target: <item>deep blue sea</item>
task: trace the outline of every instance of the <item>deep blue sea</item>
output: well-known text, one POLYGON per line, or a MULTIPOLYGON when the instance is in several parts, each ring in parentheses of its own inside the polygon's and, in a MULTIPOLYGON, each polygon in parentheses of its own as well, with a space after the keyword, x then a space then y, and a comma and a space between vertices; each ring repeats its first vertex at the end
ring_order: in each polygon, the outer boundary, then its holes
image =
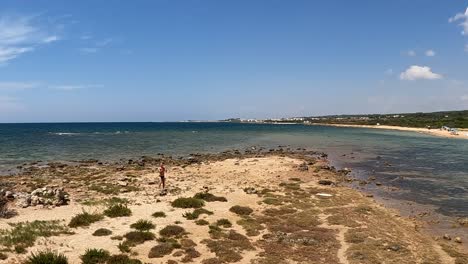
POLYGON ((442 138, 410 132, 355 128, 344 128, 320 126, 217 123, 55 123, 51 124, 0 124, 0 172, 4 174, 18 165, 32 161, 65 161, 85 159, 113 160, 135 158, 145 155, 151 156, 160 153, 175 155, 185 155, 197 152, 216 152, 236 148, 241 149, 252 146, 275 147, 279 145, 288 145, 294 148, 303 147, 327 152, 337 166, 352 168, 362 179, 372 175, 386 185, 399 187, 401 191, 385 194, 391 197, 435 206, 440 213, 452 216, 468 216, 468 140, 442 138))

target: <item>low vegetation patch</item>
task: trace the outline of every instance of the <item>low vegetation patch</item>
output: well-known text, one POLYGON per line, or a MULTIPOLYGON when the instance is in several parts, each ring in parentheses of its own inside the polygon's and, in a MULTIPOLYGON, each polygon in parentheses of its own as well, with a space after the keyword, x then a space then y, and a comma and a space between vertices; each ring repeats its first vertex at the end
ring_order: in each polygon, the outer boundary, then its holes
POLYGON ((140 244, 141 244, 147 241, 153 240, 155 239, 155 235, 153 233, 145 231, 132 231, 127 233, 123 236, 127 239, 126 240, 125 242, 128 243, 129 246, 134 246, 140 244))
POLYGON ((120 204, 115 204, 110 206, 104 211, 104 213, 105 215, 112 218, 121 217, 131 216, 132 212, 131 211, 126 205, 120 204))
POLYGON ((15 248, 22 249, 33 246, 35 242, 38 237, 47 237, 56 236, 62 234, 73 234, 67 226, 63 225, 60 221, 56 220, 52 221, 39 221, 38 220, 31 222, 23 222, 11 224, 12 228, 4 230, 0 230, 0 245, 1 245, 11 250, 15 248))
POLYGON ((165 212, 159 211, 152 214, 152 216, 156 218, 162 218, 166 217, 166 216, 165 212))
POLYGON ((194 198, 203 200, 209 202, 213 202, 217 201, 222 202, 227 202, 227 199, 224 197, 216 196, 210 193, 206 192, 201 192, 194 195, 194 198))
POLYGON ((216 224, 217 226, 221 226, 225 228, 229 228, 232 227, 232 223, 227 219, 224 218, 222 219, 217 220, 216 224))
POLYGON ((93 213, 83 212, 79 214, 74 216, 71 220, 69 224, 69 227, 75 228, 77 227, 81 227, 90 226, 92 223, 97 222, 103 219, 103 217, 101 214, 93 213))
POLYGON ((0 253, 0 260, 4 260, 8 259, 8 256, 5 254, 1 252, 0 253))
POLYGON ((199 219, 197 218, 202 214, 211 215, 214 213, 210 211, 203 208, 199 208, 197 209, 196 209, 192 212, 187 212, 183 214, 183 217, 189 220, 199 219))
POLYGON ((130 225, 131 228, 141 231, 148 231, 155 228, 155 225, 150 221, 141 219, 137 221, 137 222, 130 225))
POLYGON ((108 236, 112 234, 112 231, 108 229, 104 228, 100 228, 96 230, 95 231, 92 235, 95 236, 108 236))
POLYGON ((105 250, 101 249, 87 249, 84 255, 83 255, 79 258, 82 260, 82 264, 102 264, 106 263, 110 256, 109 252, 105 250))
POLYGON ((151 249, 148 255, 148 258, 160 258, 170 254, 173 252, 174 248, 172 244, 173 243, 166 242, 162 242, 164 243, 159 243, 159 244, 151 248, 151 249))
POLYGON ((250 207, 246 207, 237 205, 232 207, 229 210, 234 213, 242 216, 246 215, 250 215, 253 211, 250 207))
POLYGON ((209 222, 203 219, 198 219, 200 220, 196 220, 195 223, 198 225, 209 225, 209 222))
POLYGON ((260 233, 260 231, 265 229, 265 227, 263 226, 254 219, 250 217, 244 217, 244 218, 237 221, 237 225, 238 224, 243 227, 246 232, 247 236, 258 236, 260 233))
POLYGON ((68 260, 63 254, 59 254, 51 251, 42 251, 35 254, 34 253, 29 257, 28 258, 25 263, 28 264, 68 264, 68 260))
POLYGON ((178 208, 200 208, 204 206, 204 201, 200 199, 192 198, 187 198, 181 197, 183 198, 178 198, 171 203, 172 206, 178 208))
POLYGON ((166 237, 177 237, 182 235, 185 233, 185 229, 184 228, 177 225, 169 225, 160 230, 160 235, 166 237))
MULTIPOLYGON (((242 258, 242 252, 246 250, 252 250, 254 249, 247 237, 244 236, 232 230, 227 233, 222 232, 219 238, 214 240, 208 239, 203 240, 202 243, 206 244, 210 251, 214 253, 220 262, 218 263, 226 263, 239 262, 242 258)), ((207 261, 203 263, 208 263, 207 261)), ((211 263, 216 263, 215 261, 211 263)))
POLYGON ((124 254, 120 254, 118 255, 113 255, 109 257, 106 264, 142 264, 142 262, 141 261, 136 259, 132 259, 128 256, 124 254))
POLYGON ((0 218, 6 218, 4 219, 10 218, 16 215, 16 212, 13 210, 9 209, 8 205, 8 201, 6 198, 2 197, 0 197, 0 218))

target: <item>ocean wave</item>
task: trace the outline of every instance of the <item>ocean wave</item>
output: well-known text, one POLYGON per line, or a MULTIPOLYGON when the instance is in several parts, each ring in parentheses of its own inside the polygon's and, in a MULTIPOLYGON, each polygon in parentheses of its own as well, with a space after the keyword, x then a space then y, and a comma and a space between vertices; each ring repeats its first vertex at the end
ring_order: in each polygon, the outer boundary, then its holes
POLYGON ((67 136, 76 135, 80 135, 81 133, 64 132, 63 132, 49 132, 49 134, 57 135, 62 136, 67 136))

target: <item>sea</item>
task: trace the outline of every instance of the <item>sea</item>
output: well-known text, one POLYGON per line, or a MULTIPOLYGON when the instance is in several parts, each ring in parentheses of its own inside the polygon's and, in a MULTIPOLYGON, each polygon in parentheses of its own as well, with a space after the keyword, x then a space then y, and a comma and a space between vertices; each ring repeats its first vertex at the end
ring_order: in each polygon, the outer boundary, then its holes
POLYGON ((219 152, 232 149, 245 149, 253 146, 268 148, 284 146, 328 152, 331 162, 338 168, 348 167, 353 171, 353 176, 365 180, 375 177, 375 181, 357 187, 377 194, 381 197, 429 206, 439 214, 454 217, 468 217, 468 140, 443 138, 414 132, 375 129, 283 124, 279 125, 211 122, 178 122, 176 123, 51 123, 29 124, 0 124, 0 176, 12 173, 18 165, 35 161, 73 161, 87 159, 97 159, 103 161, 115 161, 146 156, 155 156, 159 153, 177 156, 185 156, 194 153, 219 152), (394 187, 391 192, 388 187, 394 187))

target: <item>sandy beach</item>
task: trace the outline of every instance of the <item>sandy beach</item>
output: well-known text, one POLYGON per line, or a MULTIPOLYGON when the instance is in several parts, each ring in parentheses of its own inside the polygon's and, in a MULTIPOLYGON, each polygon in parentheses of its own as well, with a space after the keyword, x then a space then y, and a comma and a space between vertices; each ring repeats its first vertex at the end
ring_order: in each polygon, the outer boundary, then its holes
POLYGON ((242 154, 236 152, 217 155, 197 156, 182 160, 162 157, 155 159, 146 158, 121 164, 104 164, 94 161, 71 165, 55 164, 43 167, 32 165, 19 175, 0 178, 2 185, 15 192, 26 192, 39 187, 63 188, 70 196, 69 205, 53 206, 38 205, 22 208, 11 202, 9 207, 17 212, 16 216, 0 220, 0 238, 9 234, 15 224, 36 221, 55 221, 67 230, 59 234, 37 238, 30 246, 24 246, 24 252, 18 253, 14 246, 0 241, 0 248, 6 258, 1 263, 22 263, 30 254, 46 250, 62 253, 73 263, 81 263, 81 257, 89 248, 102 249, 112 255, 139 260, 143 263, 326 263, 466 263, 468 256, 461 245, 452 239, 434 238, 420 230, 423 224, 416 220, 402 217, 395 211, 378 204, 370 195, 346 187, 348 170, 336 171, 320 153, 301 151, 293 152, 271 151, 263 153, 257 152, 242 154), (122 203, 132 212, 128 215, 119 217, 104 216, 86 226, 68 227, 74 217, 85 212, 101 215, 114 203, 122 203), (155 170, 162 160, 168 167, 168 194, 161 196, 158 186, 158 176, 155 170), (177 198, 201 197, 203 205, 176 206, 177 198), (133 224, 142 219, 154 224, 144 231, 136 231, 133 224), (143 241, 131 237, 131 232, 138 235, 145 232, 153 234, 143 241), (105 235, 97 236, 95 231, 104 228, 109 232, 105 235), (173 233, 165 232, 175 226, 182 231, 173 233), (199 209, 200 215, 193 215, 199 209))
POLYGON ((340 124, 330 124, 318 123, 314 123, 310 125, 314 125, 326 126, 345 127, 364 128, 381 129, 394 130, 414 132, 426 134, 441 137, 449 138, 468 139, 468 129, 459 129, 458 135, 451 134, 451 133, 445 130, 437 129, 416 128, 412 127, 389 126, 385 125, 362 125, 340 124))

